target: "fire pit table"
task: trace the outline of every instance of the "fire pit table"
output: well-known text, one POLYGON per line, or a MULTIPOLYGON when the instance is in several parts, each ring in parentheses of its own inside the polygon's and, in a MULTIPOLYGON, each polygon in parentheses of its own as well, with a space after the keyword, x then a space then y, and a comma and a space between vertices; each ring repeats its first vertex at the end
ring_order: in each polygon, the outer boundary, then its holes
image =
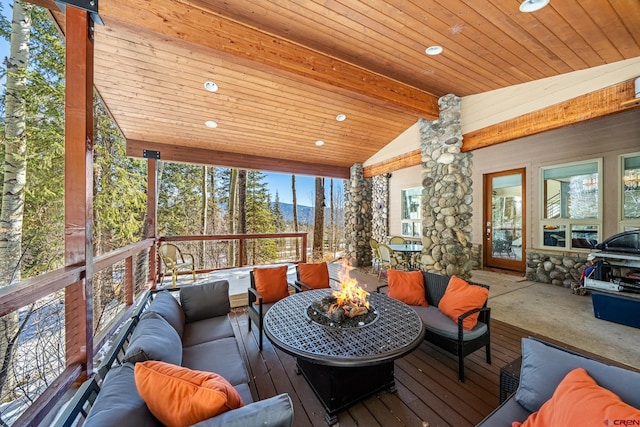
POLYGON ((329 425, 336 424, 338 412, 383 389, 395 392, 394 360, 411 352, 423 342, 425 331, 422 321, 415 311, 408 305, 379 293, 370 293, 368 300, 376 315, 371 323, 349 327, 342 327, 338 324, 324 325, 311 319, 308 313, 309 307, 315 302, 331 294, 331 289, 321 289, 294 294, 274 304, 264 316, 264 332, 274 346, 297 358, 297 373, 301 372, 325 408, 325 419, 329 425))

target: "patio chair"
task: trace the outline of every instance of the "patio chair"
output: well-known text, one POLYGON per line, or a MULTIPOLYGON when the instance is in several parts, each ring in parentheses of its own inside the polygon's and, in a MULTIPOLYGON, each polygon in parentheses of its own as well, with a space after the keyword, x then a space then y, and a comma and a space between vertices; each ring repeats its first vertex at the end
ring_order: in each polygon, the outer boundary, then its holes
POLYGON ((390 268, 395 269, 399 267, 403 267, 406 271, 407 267, 406 260, 393 251, 385 244, 380 243, 378 248, 380 255, 381 263, 381 267, 378 274, 378 278, 380 279, 383 268, 390 268))
POLYGON ((300 263, 296 265, 296 274, 297 278, 293 285, 297 292, 308 290, 330 288, 330 280, 327 262, 323 262, 321 263, 300 263))
POLYGON ((172 280, 172 287, 176 288, 177 276, 180 271, 190 271, 193 277, 193 281, 196 282, 195 264, 193 255, 189 253, 184 253, 175 245, 168 243, 166 243, 161 245, 158 252, 164 266, 161 278, 161 284, 167 272, 171 272, 172 280))
POLYGON ((376 264, 379 270, 381 267, 381 259, 379 250, 378 245, 379 247, 379 242, 375 239, 374 238, 370 238, 370 244, 372 252, 372 265, 375 270, 376 264))
POLYGON ((289 295, 289 284, 287 280, 287 275, 288 265, 282 265, 284 266, 272 267, 254 268, 250 273, 250 288, 248 288, 248 313, 249 317, 248 330, 252 331, 252 322, 258 326, 259 342, 259 350, 262 351, 263 343, 263 317, 267 312, 275 303, 289 295))
POLYGON ((398 236, 392 236, 391 238, 390 236, 389 244, 406 244, 406 240, 404 237, 398 236))

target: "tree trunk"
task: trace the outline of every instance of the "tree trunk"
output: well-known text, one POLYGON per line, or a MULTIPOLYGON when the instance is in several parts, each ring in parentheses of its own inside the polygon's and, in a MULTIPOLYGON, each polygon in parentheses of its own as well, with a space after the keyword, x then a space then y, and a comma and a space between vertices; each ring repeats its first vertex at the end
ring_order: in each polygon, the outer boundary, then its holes
MULTIPOLYGON (((201 233, 203 235, 207 234, 208 204, 207 175, 207 166, 203 166, 202 183, 202 229, 201 233)), ((200 265, 203 266, 205 265, 205 259, 206 241, 202 239, 201 246, 201 256, 200 265)))
POLYGON ((330 233, 329 240, 330 250, 335 258, 336 247, 335 236, 336 225, 335 210, 333 190, 333 177, 330 181, 330 233))
MULTIPOLYGON (((27 83, 27 71, 30 55, 29 48, 31 24, 30 10, 32 6, 16 0, 13 9, 10 49, 10 56, 7 60, 5 111, 5 154, 2 201, 0 216, 0 288, 21 280, 20 261, 22 253, 22 231, 24 204, 24 188, 26 181, 26 103, 24 94, 27 83)), ((12 398, 4 390, 10 391, 14 389, 13 360, 13 351, 19 329, 17 311, 0 318, 0 383, 0 396, 12 398)))
MULTIPOLYGON (((292 192, 293 214, 293 222, 294 232, 299 232, 298 222, 297 205, 296 184, 296 180, 295 175, 292 175, 292 192)), ((300 245, 296 244, 296 260, 301 260, 300 249, 300 245)), ((306 246, 304 249, 306 252, 306 246)))
MULTIPOLYGON (((246 205, 247 193, 246 195, 247 187, 247 170, 238 170, 238 234, 246 234, 247 227, 246 226, 246 219, 247 209, 246 205)), ((247 262, 247 247, 245 243, 241 254, 239 254, 241 266, 247 262)))
POLYGON ((324 231, 324 188, 321 177, 316 177, 315 188, 316 191, 315 196, 315 206, 314 227, 313 250, 313 261, 321 261, 323 257, 323 247, 324 241, 323 237, 324 231))
MULTIPOLYGON (((227 210, 228 210, 228 234, 235 234, 236 216, 236 201, 237 185, 238 169, 232 169, 231 172, 229 184, 229 194, 227 210)), ((235 246, 234 241, 229 241, 228 256, 228 266, 232 267, 236 266, 235 253, 235 246)))

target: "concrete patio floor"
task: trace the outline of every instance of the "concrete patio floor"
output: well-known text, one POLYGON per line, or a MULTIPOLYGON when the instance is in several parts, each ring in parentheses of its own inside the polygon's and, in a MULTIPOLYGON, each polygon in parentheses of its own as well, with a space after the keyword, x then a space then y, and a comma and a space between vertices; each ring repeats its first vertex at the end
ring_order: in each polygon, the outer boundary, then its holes
MULTIPOLYGON (((594 316, 592 301, 590 296, 579 296, 571 293, 569 289, 525 280, 524 278, 514 275, 481 270, 476 270, 471 274, 474 281, 490 285, 489 304, 492 318, 550 338, 618 362, 640 369, 640 329, 622 325, 599 319, 594 316)), ((197 283, 213 280, 227 279, 230 284, 230 297, 232 307, 247 305, 247 289, 249 285, 249 271, 254 267, 244 267, 225 270, 220 270, 198 276, 197 283)), ((368 290, 373 291, 381 282, 370 270, 350 269, 348 274, 367 286, 368 290)), ((180 277, 179 286, 188 285, 194 283, 189 275, 180 277)), ((295 266, 291 264, 287 273, 291 283, 295 278, 295 266)), ((164 283, 170 285, 170 278, 165 278, 164 283)), ((333 265, 332 273, 339 268, 333 265)))

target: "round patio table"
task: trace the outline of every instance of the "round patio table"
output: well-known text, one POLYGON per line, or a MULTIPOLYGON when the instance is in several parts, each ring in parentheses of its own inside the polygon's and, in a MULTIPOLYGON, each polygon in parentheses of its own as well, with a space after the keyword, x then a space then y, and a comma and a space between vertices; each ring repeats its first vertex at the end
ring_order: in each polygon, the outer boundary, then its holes
POLYGON ((294 294, 274 304, 264 316, 264 331, 274 346, 296 358, 298 371, 302 373, 325 408, 327 423, 331 425, 337 422, 337 412, 383 389, 395 392, 394 360, 408 354, 420 345, 424 338, 425 330, 421 319, 410 306, 379 293, 371 293, 367 299, 377 314, 376 320, 368 324, 349 328, 326 326, 311 320, 307 314, 308 306, 331 293, 332 289, 321 289, 294 294))

